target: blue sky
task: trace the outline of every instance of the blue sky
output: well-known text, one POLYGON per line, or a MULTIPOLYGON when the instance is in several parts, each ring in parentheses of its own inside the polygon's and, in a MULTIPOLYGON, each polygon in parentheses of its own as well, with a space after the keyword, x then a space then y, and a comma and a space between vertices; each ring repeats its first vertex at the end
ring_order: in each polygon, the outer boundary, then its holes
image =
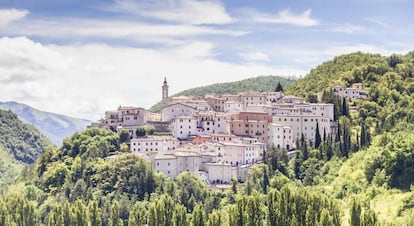
POLYGON ((414 8, 414 2, 407 0, 353 0, 347 1, 325 0, 288 1, 266 0, 253 1, 243 0, 218 1, 170 0, 87 0, 0 0, 0 101, 19 101, 41 109, 96 120, 106 110, 123 105, 141 106, 147 108, 160 99, 160 85, 166 75, 170 85, 170 94, 192 87, 220 82, 233 81, 260 75, 305 76, 311 69, 337 55, 358 51, 388 55, 395 53, 404 54, 414 49, 414 27, 410 15, 414 8))

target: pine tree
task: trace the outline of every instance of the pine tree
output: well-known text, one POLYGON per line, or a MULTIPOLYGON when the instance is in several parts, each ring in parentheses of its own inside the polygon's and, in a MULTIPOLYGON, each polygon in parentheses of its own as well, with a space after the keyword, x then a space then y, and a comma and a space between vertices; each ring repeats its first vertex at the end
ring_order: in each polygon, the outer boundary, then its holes
POLYGON ((283 87, 280 82, 279 80, 277 87, 275 88, 275 92, 283 92, 283 87))

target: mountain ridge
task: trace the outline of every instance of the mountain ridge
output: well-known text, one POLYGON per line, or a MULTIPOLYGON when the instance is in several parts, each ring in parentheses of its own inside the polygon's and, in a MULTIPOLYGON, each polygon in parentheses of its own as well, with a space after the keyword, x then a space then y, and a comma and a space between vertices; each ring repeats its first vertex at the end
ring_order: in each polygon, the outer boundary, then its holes
POLYGON ((6 110, 10 110, 16 114, 23 122, 30 124, 34 126, 51 141, 54 145, 60 145, 64 138, 68 137, 75 132, 85 129, 88 124, 92 123, 88 120, 76 118, 64 115, 51 112, 43 111, 32 107, 26 104, 13 101, 8 101, 6 102, 0 102, 0 109, 6 110))

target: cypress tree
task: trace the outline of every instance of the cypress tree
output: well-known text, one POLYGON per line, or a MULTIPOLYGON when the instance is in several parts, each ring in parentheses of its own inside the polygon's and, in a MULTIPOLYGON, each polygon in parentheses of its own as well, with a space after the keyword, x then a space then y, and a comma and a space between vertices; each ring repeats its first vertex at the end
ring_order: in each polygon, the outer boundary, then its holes
POLYGON ((119 207, 118 203, 116 200, 112 205, 111 210, 111 214, 110 219, 109 226, 120 226, 118 225, 122 224, 122 219, 120 218, 119 207))
POLYGON ((319 130, 319 124, 317 121, 316 125, 315 138, 315 148, 319 148, 319 147, 321 143, 321 136, 319 130))
POLYGON ((348 104, 346 98, 343 98, 342 101, 342 111, 341 115, 343 116, 347 116, 348 118, 349 114, 349 109, 348 104))
POLYGON ((267 165, 264 165, 263 170, 263 185, 262 183, 263 193, 266 194, 267 194, 267 188, 269 184, 269 176, 267 170, 267 165))
MULTIPOLYGON (((209 215, 207 223, 207 226, 221 226, 223 224, 222 215, 221 217, 221 212, 219 210, 215 210, 209 215)), ((182 226, 181 224, 180 226, 182 226)))
POLYGON ((360 226, 361 224, 361 205, 359 201, 358 201, 354 198, 351 205, 350 216, 351 214, 350 225, 353 226, 360 226))
POLYGON ((202 204, 196 204, 196 205, 192 214, 192 226, 204 226, 206 221, 205 211, 201 205, 202 204))
POLYGON ((186 212, 187 212, 186 208, 182 205, 180 204, 176 204, 174 208, 172 219, 172 226, 182 226, 187 225, 187 217, 186 212))
POLYGON ((88 206, 88 215, 90 226, 101 226, 102 224, 102 214, 100 209, 99 208, 96 200, 94 200, 90 202, 88 206))
POLYGON ((277 87, 275 88, 275 92, 283 92, 283 87, 280 82, 279 80, 277 87))

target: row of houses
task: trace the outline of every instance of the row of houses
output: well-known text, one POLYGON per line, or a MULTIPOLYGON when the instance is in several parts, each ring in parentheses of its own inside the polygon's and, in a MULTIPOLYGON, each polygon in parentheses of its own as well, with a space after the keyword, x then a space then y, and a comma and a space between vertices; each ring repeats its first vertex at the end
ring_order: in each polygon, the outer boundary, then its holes
POLYGON ((153 166, 157 172, 161 172, 165 175, 175 178, 181 173, 185 171, 190 171, 200 176, 204 180, 210 183, 230 183, 232 178, 236 178, 240 181, 245 181, 247 173, 246 170, 253 164, 261 161, 263 157, 263 153, 266 149, 266 144, 258 142, 253 138, 245 138, 232 135, 214 134, 210 135, 205 135, 194 137, 194 139, 186 141, 180 141, 179 139, 168 136, 148 136, 131 140, 131 151, 147 159, 153 166))
POLYGON ((102 119, 90 126, 95 127, 100 127, 118 131, 122 129, 128 131, 130 135, 130 150, 148 159, 156 170, 174 178, 184 171, 191 171, 210 183, 229 183, 233 177, 243 181, 249 167, 253 164, 262 160, 263 151, 272 146, 289 151, 295 149, 295 142, 303 135, 307 141, 311 142, 315 139, 316 129, 327 137, 336 131, 336 125, 334 121, 334 105, 327 103, 308 103, 302 98, 294 96, 286 96, 281 92, 261 92, 251 91, 243 92, 237 95, 227 94, 223 95, 209 94, 202 98, 183 96, 168 98, 168 85, 165 78, 162 88, 162 103, 163 107, 160 113, 154 113, 139 107, 126 107, 120 106, 116 111, 107 111, 102 119), (138 137, 136 130, 144 126, 154 126, 157 131, 168 132, 172 135, 138 137))

